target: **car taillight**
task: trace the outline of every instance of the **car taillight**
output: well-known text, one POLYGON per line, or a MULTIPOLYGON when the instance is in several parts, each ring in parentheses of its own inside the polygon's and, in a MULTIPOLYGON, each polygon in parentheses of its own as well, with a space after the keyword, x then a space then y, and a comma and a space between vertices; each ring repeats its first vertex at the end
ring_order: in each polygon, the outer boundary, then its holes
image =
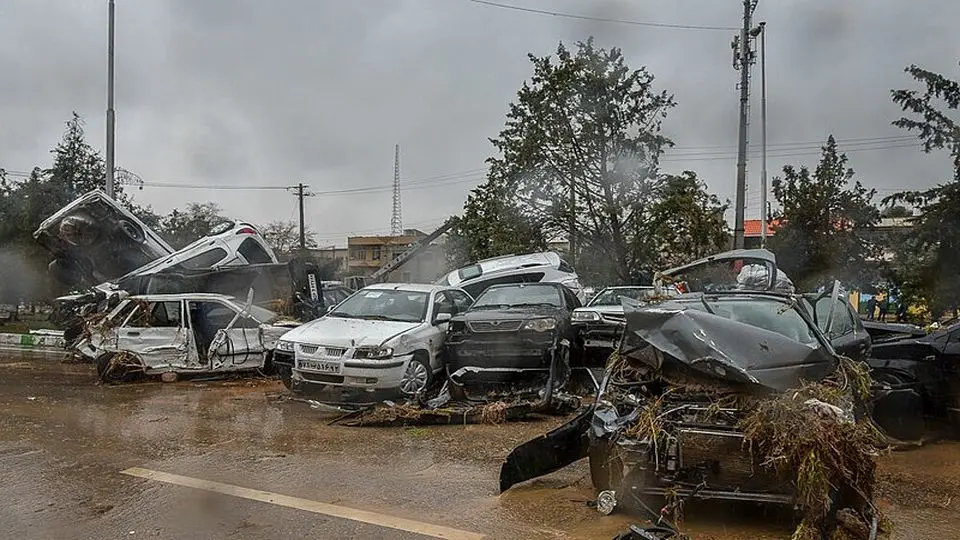
POLYGON ((237 235, 246 234, 257 234, 256 230, 250 227, 243 227, 236 232, 237 235))

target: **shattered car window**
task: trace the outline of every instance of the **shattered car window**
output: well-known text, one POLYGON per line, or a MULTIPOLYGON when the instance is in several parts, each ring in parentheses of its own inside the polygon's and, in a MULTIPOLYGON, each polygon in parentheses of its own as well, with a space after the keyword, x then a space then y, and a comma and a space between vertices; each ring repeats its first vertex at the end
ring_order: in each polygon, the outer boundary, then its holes
POLYGON ((422 322, 425 318, 429 294, 424 292, 393 290, 370 289, 360 291, 339 305, 330 315, 334 317, 411 322, 422 322))
POLYGON ((705 296, 700 299, 684 301, 684 307, 704 311, 739 322, 777 333, 804 344, 815 344, 817 340, 810 327, 796 309, 778 300, 753 297, 713 297, 705 296))
POLYGON ((242 242, 238 248, 239 253, 251 264, 262 264, 271 263, 272 261, 271 257, 261 245, 257 241, 252 238, 247 238, 242 242))
POLYGON ((251 305, 248 312, 253 319, 262 324, 271 322, 278 318, 278 315, 272 311, 266 309, 255 305, 251 305))
POLYGON ((774 270, 771 264, 766 261, 750 259, 723 260, 711 261, 689 268, 677 274, 667 276, 668 280, 677 284, 677 288, 682 292, 718 292, 742 290, 763 291, 774 289, 792 292, 792 284, 786 276, 778 272, 776 283, 771 286, 770 281, 770 275, 774 270))
POLYGON ((636 288, 628 288, 606 289, 599 294, 590 302, 589 306, 616 306, 621 304, 621 299, 625 297, 640 301, 644 301, 654 294, 654 289, 638 287, 636 288))
POLYGON ((559 307, 564 306, 563 301, 557 288, 552 286, 539 284, 519 284, 491 287, 478 297, 472 308, 478 308, 496 306, 548 305, 559 307))

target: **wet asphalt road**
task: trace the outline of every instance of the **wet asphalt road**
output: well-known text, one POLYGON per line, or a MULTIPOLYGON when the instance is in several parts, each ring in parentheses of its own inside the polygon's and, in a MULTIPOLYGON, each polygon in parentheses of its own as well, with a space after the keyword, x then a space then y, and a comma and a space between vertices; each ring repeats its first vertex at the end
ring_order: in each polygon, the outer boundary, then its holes
MULTIPOLYGON (((622 516, 602 517, 585 505, 592 495, 585 462, 499 496, 497 490, 499 464, 513 447, 565 421, 557 418, 498 426, 453 426, 398 428, 352 428, 327 425, 335 416, 281 398, 286 394, 276 381, 244 380, 210 382, 144 383, 125 386, 96 386, 90 365, 61 362, 59 356, 0 351, 0 495, 0 538, 402 538, 537 538, 610 539, 631 520, 622 516)), ((883 458, 881 503, 898 525, 897 538, 960 538, 960 445, 944 444, 883 458)), ((694 538, 756 539, 789 537, 789 526, 776 523, 772 515, 749 508, 690 504, 686 526, 694 538)))

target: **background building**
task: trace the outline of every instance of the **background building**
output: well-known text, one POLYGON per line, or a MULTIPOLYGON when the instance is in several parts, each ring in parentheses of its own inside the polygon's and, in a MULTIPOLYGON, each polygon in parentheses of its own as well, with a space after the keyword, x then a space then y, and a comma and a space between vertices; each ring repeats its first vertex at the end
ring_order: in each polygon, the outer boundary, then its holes
MULTIPOLYGON (((347 244, 346 276, 368 276, 388 262, 402 254, 415 242, 427 235, 421 231, 413 229, 407 229, 399 236, 364 236, 348 237, 347 244)), ((401 282, 430 283, 447 271, 443 247, 438 244, 432 244, 424 249, 414 258, 386 277, 388 282, 401 282)))

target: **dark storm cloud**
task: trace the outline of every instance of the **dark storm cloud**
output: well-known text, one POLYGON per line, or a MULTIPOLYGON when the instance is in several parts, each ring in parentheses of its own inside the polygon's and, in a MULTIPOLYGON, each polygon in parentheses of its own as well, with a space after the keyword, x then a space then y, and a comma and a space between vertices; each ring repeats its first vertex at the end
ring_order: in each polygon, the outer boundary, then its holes
MULTIPOLYGON (((469 188, 481 181, 483 161, 492 151, 487 140, 501 129, 507 105, 531 70, 525 53, 550 54, 560 40, 569 43, 595 35, 599 46, 621 46, 631 66, 648 66, 659 87, 675 93, 678 105, 663 126, 679 147, 663 161, 666 170, 696 169, 720 195, 731 198, 735 166, 738 74, 731 68, 730 31, 676 30, 552 17, 484 6, 464 0, 389 1, 117 0, 117 65, 118 163, 153 182, 287 186, 302 181, 320 194, 309 201, 308 219, 323 244, 342 243, 346 232, 374 233, 389 230, 390 190, 350 195, 323 192, 389 185, 393 175, 393 144, 402 144, 403 178, 408 182, 440 176, 432 186, 411 185, 403 197, 404 223, 426 229, 459 210, 469 188)), ((889 123, 900 114, 889 98, 889 89, 910 84, 901 69, 913 62, 956 76, 959 39, 951 26, 960 16, 960 4, 948 1, 905 2, 761 1, 756 18, 768 21, 769 138, 773 154, 814 153, 770 158, 771 176, 786 162, 816 163, 815 148, 783 149, 781 143, 824 140, 830 132, 840 139, 902 135, 889 123)), ((17 170, 45 164, 72 109, 85 116, 91 142, 102 149, 105 73, 106 1, 7 0, 0 8, 0 74, 0 166, 17 170)), ((518 5, 595 17, 737 27, 741 10, 736 0, 561 1, 503 0, 518 5)), ((862 151, 852 145, 849 160, 866 184, 885 190, 932 183, 946 177, 947 160, 922 156, 912 147, 862 151)), ((217 200, 228 213, 261 222, 294 218, 294 198, 282 191, 216 191, 146 188, 135 196, 163 211, 193 200, 217 200)), ((759 102, 753 101, 752 144, 759 143, 759 102)), ((759 159, 750 160, 750 185, 758 183, 759 159)), ((755 188, 748 197, 752 213, 759 207, 755 188)))

